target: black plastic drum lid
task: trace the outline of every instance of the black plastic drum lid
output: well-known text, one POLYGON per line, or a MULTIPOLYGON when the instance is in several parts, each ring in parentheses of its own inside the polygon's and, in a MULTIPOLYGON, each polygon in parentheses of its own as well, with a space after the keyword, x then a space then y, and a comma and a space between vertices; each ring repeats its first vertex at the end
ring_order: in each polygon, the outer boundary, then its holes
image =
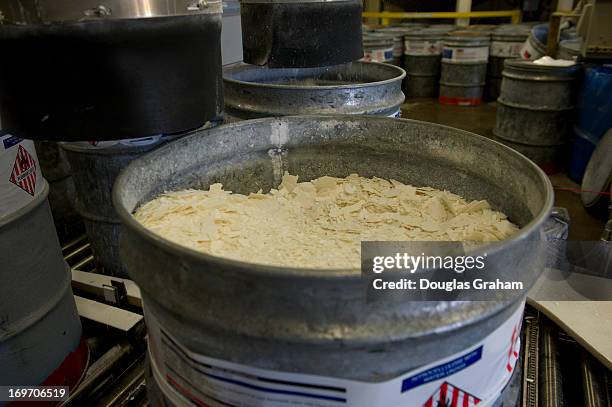
POLYGON ((348 1, 315 2, 303 3, 296 2, 280 3, 260 3, 242 2, 241 7, 241 16, 244 62, 256 65, 266 65, 272 68, 299 68, 337 65, 361 59, 363 55, 362 42, 361 1, 348 1))
POLYGON ((198 14, 200 15, 135 19, 108 20, 38 25, 0 25, 0 51, 4 57, 4 63, 0 65, 0 117, 4 131, 24 138, 60 141, 95 140, 111 140, 181 132, 200 127, 207 122, 221 119, 223 103, 220 42, 221 14, 198 14))

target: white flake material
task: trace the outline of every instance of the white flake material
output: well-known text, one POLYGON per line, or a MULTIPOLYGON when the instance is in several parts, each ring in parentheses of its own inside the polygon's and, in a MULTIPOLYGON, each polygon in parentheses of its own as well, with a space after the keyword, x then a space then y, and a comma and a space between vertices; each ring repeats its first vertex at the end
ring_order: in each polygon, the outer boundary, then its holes
POLYGON ((285 173, 279 188, 264 194, 260 191, 247 196, 224 190, 221 184, 212 184, 208 191, 191 189, 165 193, 137 209, 134 217, 152 231, 173 242, 213 255, 253 263, 300 268, 336 269, 341 268, 360 268, 360 241, 431 241, 464 241, 481 242, 503 240, 519 230, 505 215, 492 209, 487 201, 466 201, 456 194, 427 187, 416 187, 378 178, 369 179, 353 174, 345 178, 323 177, 307 182, 298 182, 298 177, 285 173))
POLYGON ((545 56, 533 61, 534 64, 548 66, 568 67, 571 66, 576 65, 576 62, 571 60, 555 59, 552 58, 548 56, 545 56))

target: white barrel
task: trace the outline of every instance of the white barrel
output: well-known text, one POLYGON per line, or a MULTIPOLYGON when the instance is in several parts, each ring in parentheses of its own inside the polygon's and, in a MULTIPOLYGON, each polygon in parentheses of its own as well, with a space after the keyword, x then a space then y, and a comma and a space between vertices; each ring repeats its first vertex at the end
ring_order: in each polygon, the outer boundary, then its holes
POLYGON ((88 361, 88 352, 86 344, 81 338, 81 326, 71 288, 71 276, 69 268, 63 258, 47 199, 49 187, 40 174, 33 143, 4 134, 0 139, 2 171, 0 181, 0 209, 0 252, 2 256, 0 263, 0 314, 2 322, 0 333, 0 385, 66 385, 72 388, 80 381, 88 361), (7 178, 7 165, 11 164, 14 159, 7 178))

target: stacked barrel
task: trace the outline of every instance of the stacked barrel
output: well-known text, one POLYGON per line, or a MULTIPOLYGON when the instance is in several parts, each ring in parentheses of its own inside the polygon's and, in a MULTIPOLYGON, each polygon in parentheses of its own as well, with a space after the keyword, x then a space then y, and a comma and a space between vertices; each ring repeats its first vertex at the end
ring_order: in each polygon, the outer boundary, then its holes
POLYGON ((473 106, 481 104, 486 77, 490 41, 488 32, 472 31, 465 30, 452 32, 447 35, 443 42, 440 83, 439 102, 443 104, 465 106, 473 106))
POLYGON ((395 50, 397 46, 395 37, 377 33, 370 33, 363 36, 363 42, 364 56, 362 60, 368 62, 380 62, 398 64, 395 50))
POLYGON ((505 61, 500 94, 498 101, 496 124, 493 132, 503 143, 521 152, 549 173, 556 172, 567 147, 573 123, 573 82, 578 71, 577 65, 566 66, 544 65, 517 59, 505 61))
POLYGON ((82 330, 71 288, 71 273, 63 258, 48 202, 49 186, 42 176, 33 142, 3 133, 0 138, 0 251, 2 258, 0 265, 0 308, 2 312, 2 328, 0 332, 0 382, 4 385, 43 385, 68 386, 72 389, 80 380, 89 360, 86 342, 81 339, 82 330))
POLYGON ((73 237, 76 231, 82 227, 81 220, 75 208, 76 192, 73 178, 72 177, 70 166, 65 156, 64 152, 59 146, 57 142, 51 141, 35 141, 36 150, 42 174, 49 184, 49 201, 58 236, 62 239, 73 237))
POLYGON ((162 142, 161 136, 139 138, 114 141, 92 142, 67 142, 61 144, 71 166, 77 194, 76 210, 83 219, 98 271, 107 274, 128 278, 126 267, 120 257, 119 246, 121 231, 121 223, 112 205, 112 188, 115 180, 121 170, 137 157, 159 146, 162 142))
POLYGON ((491 33, 491 41, 487 71, 486 86, 486 94, 489 100, 495 100, 498 98, 502 79, 502 72, 504 68, 504 61, 508 59, 514 59, 520 57, 520 50, 529 35, 529 27, 524 25, 500 25, 491 33))
POLYGON ((453 29, 453 26, 448 26, 434 26, 410 32, 404 36, 404 57, 403 61, 407 76, 405 82, 404 90, 407 97, 430 97, 434 98, 438 96, 438 92, 441 60, 442 56, 442 42, 447 32, 453 29))

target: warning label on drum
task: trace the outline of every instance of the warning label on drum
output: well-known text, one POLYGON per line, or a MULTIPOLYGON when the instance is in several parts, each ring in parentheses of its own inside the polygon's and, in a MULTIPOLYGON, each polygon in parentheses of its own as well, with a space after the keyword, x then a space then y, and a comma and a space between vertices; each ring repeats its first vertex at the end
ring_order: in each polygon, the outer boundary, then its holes
POLYGON ((36 162, 30 153, 21 145, 19 145, 13 166, 13 169, 10 175, 9 181, 17 186, 32 196, 34 196, 37 178, 36 173, 36 162))
POLYGON ((442 53, 442 61, 463 62, 485 62, 488 60, 489 52, 489 46, 481 47, 455 47, 445 46, 442 53))
POLYGON ((520 51, 523 44, 522 42, 509 42, 495 41, 491 43, 490 50, 490 54, 491 56, 507 58, 515 58, 520 56, 520 51))
POLYGON ((432 395, 422 407, 436 407, 440 406, 449 407, 472 407, 480 404, 481 400, 465 391, 445 381, 432 395))
POLYGON ((470 348, 428 365, 383 382, 368 382, 308 374, 301 374, 257 368, 214 358, 193 352, 182 345, 159 325, 154 316, 146 312, 153 375, 165 396, 176 404, 187 403, 201 406, 264 407, 376 407, 435 406, 444 399, 447 406, 491 406, 510 379, 512 372, 508 368, 508 362, 513 369, 517 360, 514 353, 520 343, 517 333, 523 310, 522 305, 500 326, 481 341, 470 348))

